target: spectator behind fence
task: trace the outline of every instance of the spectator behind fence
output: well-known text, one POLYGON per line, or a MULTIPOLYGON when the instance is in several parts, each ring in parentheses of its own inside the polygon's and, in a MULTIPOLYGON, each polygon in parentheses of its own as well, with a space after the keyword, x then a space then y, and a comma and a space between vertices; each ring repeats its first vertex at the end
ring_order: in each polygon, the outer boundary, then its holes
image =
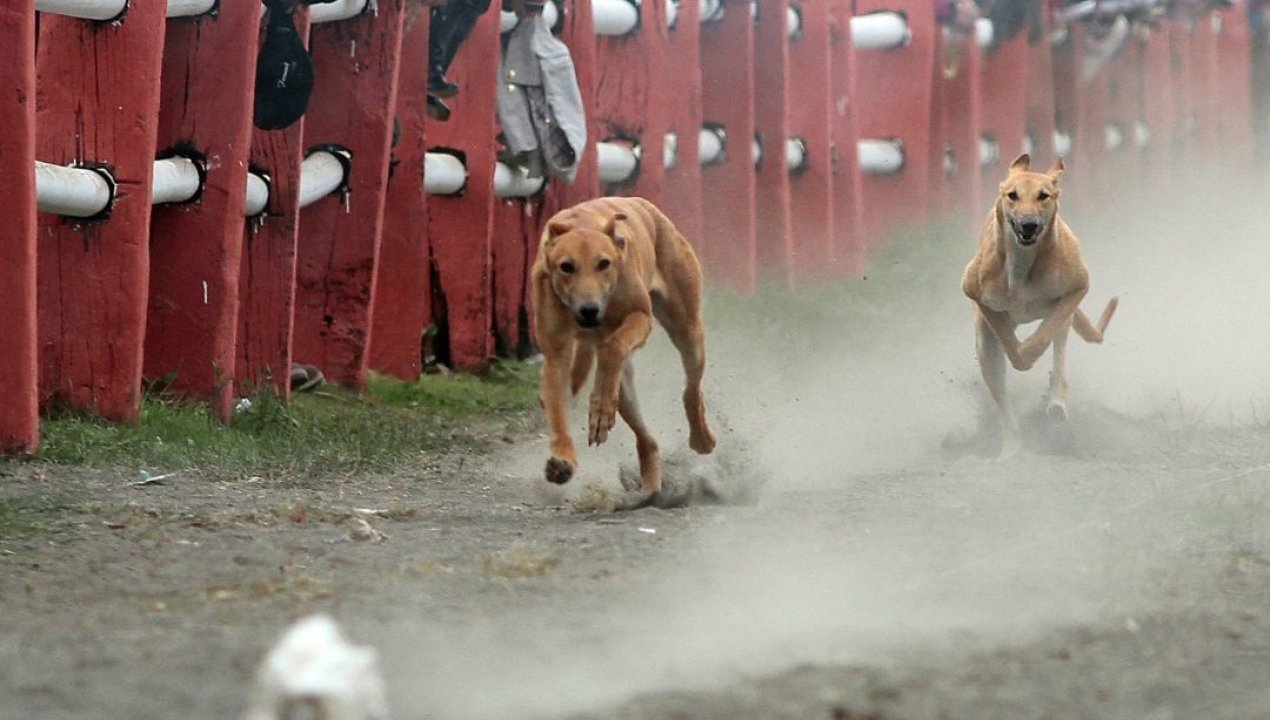
POLYGON ((553 36, 541 14, 545 3, 540 0, 505 0, 505 6, 517 14, 518 24, 503 36, 496 109, 502 132, 501 139, 506 149, 498 155, 500 161, 512 166, 524 168, 530 178, 542 177, 548 173, 572 183, 586 143, 586 119, 574 66, 567 46, 553 36))
POLYGON ((443 122, 449 119, 451 110, 442 99, 458 94, 459 87, 445 77, 460 47, 467 38, 478 19, 489 8, 490 0, 425 0, 431 7, 429 34, 429 53, 427 111, 429 116, 443 122))

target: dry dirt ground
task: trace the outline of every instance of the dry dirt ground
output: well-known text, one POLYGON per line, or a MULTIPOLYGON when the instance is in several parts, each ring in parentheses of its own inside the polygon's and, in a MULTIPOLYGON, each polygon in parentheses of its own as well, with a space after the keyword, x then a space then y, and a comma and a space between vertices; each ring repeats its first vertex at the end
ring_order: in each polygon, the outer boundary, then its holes
MULTIPOLYGON (((1216 239, 1193 208, 1181 203, 1152 218, 1076 225, 1095 275, 1089 308, 1118 292, 1123 300, 1105 346, 1071 348, 1072 414, 1065 427, 1031 425, 1031 450, 1012 462, 992 463, 974 452, 992 441, 974 361, 968 308, 956 288, 974 239, 958 236, 925 254, 891 254, 847 295, 827 293, 814 312, 730 315, 714 297, 709 393, 721 432, 720 454, 709 461, 682 457, 676 361, 660 339, 641 354, 639 379, 652 428, 675 459, 674 478, 706 478, 730 502, 612 514, 603 507, 620 492, 618 467, 633 455, 626 432, 602 449, 582 449, 581 477, 560 491, 540 480, 546 441, 528 436, 494 454, 455 450, 407 473, 388 476, 212 479, 195 474, 135 488, 126 474, 36 464, 12 465, 0 485, 4 497, 35 503, 70 495, 80 499, 68 522, 4 545, 0 557, 0 718, 228 718, 242 713, 256 663, 289 622, 315 610, 329 611, 354 639, 378 648, 396 718, 811 718, 936 719, 1103 718, 1145 720, 1270 717, 1270 434, 1263 420, 1270 387, 1266 243, 1256 224, 1232 217, 1216 239), (353 540, 363 520, 385 537, 353 540)), ((1039 403, 1045 369, 1012 377, 1012 394, 1024 410, 1039 403)))

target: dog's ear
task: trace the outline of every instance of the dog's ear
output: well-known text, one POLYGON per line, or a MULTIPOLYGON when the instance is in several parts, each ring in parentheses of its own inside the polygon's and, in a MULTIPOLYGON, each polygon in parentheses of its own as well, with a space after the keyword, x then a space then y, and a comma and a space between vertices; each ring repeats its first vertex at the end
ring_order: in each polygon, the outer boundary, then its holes
POLYGON ((626 237, 617 231, 617 222, 627 220, 628 216, 620 212, 614 214, 608 221, 604 228, 604 233, 610 237, 619 250, 625 250, 627 243, 626 237))
POLYGON ((1059 155, 1056 160, 1055 163, 1047 173, 1056 183, 1061 177, 1065 170, 1065 165, 1063 157, 1059 155))
POLYGON ((551 247, 556 239, 560 236, 570 231, 572 228, 568 222, 563 220, 553 220, 548 223, 546 230, 546 246, 551 247))
POLYGON ((1017 157, 1010 166, 1010 172, 1024 172, 1030 170, 1030 156, 1028 153, 1024 153, 1017 157))

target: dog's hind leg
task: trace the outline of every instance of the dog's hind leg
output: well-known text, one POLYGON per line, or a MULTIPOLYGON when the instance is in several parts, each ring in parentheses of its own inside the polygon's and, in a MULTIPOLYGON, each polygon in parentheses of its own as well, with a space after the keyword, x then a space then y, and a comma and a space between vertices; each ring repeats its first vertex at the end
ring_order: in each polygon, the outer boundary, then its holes
POLYGON ((1052 342, 1053 364, 1050 376, 1048 401, 1046 411, 1051 420, 1064 422, 1067 418, 1067 408, 1066 404, 1068 385, 1066 377, 1066 348, 1069 335, 1070 324, 1059 329, 1054 336, 1052 342))
POLYGON ((1002 446, 999 459, 1008 459, 1017 453, 1021 445, 1018 423, 1007 398, 1005 381, 1006 359, 1000 342, 985 318, 977 312, 976 317, 976 351, 983 378, 993 399, 998 407, 1002 430, 1002 446))
POLYGON ((697 453, 708 454, 716 447, 716 439, 707 422, 702 384, 706 361, 704 332, 700 318, 700 299, 671 301, 658 295, 653 295, 653 311, 679 353, 685 373, 685 388, 683 394, 683 402, 690 430, 689 445, 697 453))
POLYGON ((641 492, 646 495, 659 492, 661 488, 661 463, 658 445, 647 429, 641 413, 634 383, 634 363, 628 359, 622 369, 621 374, 618 411, 621 417, 631 429, 635 436, 642 485, 641 492))
POLYGON ((1118 306, 1118 297, 1113 297, 1104 309, 1096 326, 1094 326, 1081 310, 1077 309, 1074 314, 1073 327, 1080 337, 1090 343, 1099 344, 1103 342, 1106 329, 1118 306))

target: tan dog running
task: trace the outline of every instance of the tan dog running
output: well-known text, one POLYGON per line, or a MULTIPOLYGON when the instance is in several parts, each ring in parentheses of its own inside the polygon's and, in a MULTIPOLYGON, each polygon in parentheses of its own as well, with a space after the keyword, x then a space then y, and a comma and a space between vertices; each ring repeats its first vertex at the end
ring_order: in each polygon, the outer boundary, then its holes
POLYGON ((687 379, 683 399, 690 430, 690 448, 705 455, 715 448, 715 438, 707 423, 701 384, 705 367, 704 335, 701 315, 702 274, 695 252, 663 213, 643 198, 608 197, 588 201, 557 213, 547 224, 532 272, 536 340, 544 356, 540 399, 549 419, 551 456, 546 465, 546 480, 564 484, 572 477, 578 461, 567 425, 567 400, 582 389, 594 365, 596 373, 589 405, 588 445, 604 443, 619 413, 635 434, 643 493, 650 502, 661 489, 661 465, 658 446, 644 424, 636 396, 631 355, 646 343, 655 316, 680 354, 687 379))
POLYGON ((1089 288, 1089 271, 1082 260, 1078 240, 1058 214, 1059 180, 1065 167, 1061 156, 1047 173, 1031 172, 1029 155, 1023 154, 1011 164, 1007 179, 1000 184, 998 200, 983 229, 978 252, 965 271, 962 290, 976 305, 976 351, 984 380, 1000 412, 1003 429, 1002 459, 1016 454, 1020 446, 1019 425, 1006 397, 1004 355, 1016 370, 1029 370, 1052 343, 1054 349, 1047 412, 1053 420, 1067 419, 1065 361, 1068 330, 1073 328, 1085 341, 1099 344, 1119 301, 1112 297, 1095 327, 1078 307, 1089 288), (1041 324, 1032 335, 1020 343, 1014 331, 1020 325, 1041 319, 1041 324))

